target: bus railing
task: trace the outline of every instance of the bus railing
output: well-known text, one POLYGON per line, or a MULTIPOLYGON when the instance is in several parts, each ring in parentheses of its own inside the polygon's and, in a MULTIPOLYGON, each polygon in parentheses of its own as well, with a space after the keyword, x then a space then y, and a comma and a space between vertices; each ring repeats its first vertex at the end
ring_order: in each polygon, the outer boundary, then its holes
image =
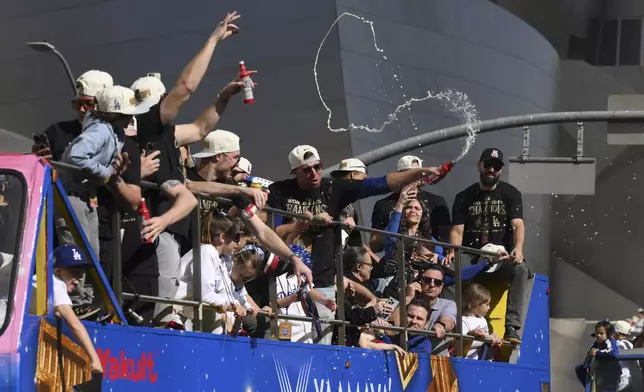
MULTIPOLYGON (((401 249, 405 249, 405 240, 455 250, 454 276, 455 284, 455 300, 457 315, 454 331, 444 335, 455 340, 455 356, 463 357, 463 340, 474 340, 490 343, 489 339, 481 339, 462 334, 462 280, 461 273, 463 252, 482 256, 499 257, 495 253, 417 237, 356 225, 351 229, 361 232, 376 233, 399 239, 401 249)), ((201 281, 201 252, 193 251, 193 301, 188 301, 122 292, 121 278, 122 274, 121 241, 113 241, 113 253, 118 259, 113 263, 112 276, 112 287, 119 304, 123 305, 123 299, 172 305, 190 306, 194 308, 193 330, 201 331, 203 308, 213 308, 208 304, 202 302, 201 284, 197 283, 201 281)), ((366 326, 354 325, 346 321, 344 305, 344 278, 343 247, 340 230, 350 227, 342 222, 334 221, 329 224, 335 232, 334 248, 336 271, 336 313, 340 320, 320 319, 323 324, 338 325, 338 345, 345 345, 346 327, 362 328, 366 326)), ((378 326, 373 329, 400 332, 400 347, 407 351, 408 332, 435 337, 435 331, 408 329, 406 321, 406 289, 408 283, 406 277, 406 262, 404 258, 404 252, 400 252, 400 258, 397 263, 399 294, 398 310, 402 326, 378 326)), ((232 205, 231 200, 198 192, 193 192, 198 202, 196 207, 191 213, 192 235, 192 250, 200 249, 201 215, 201 199, 209 199, 225 205, 232 205)), ((269 278, 269 300, 272 313, 270 324, 271 338, 277 338, 278 319, 313 322, 311 317, 278 314, 276 280, 277 276, 269 278)), ((274 216, 281 216, 293 219, 309 220, 313 226, 320 223, 311 220, 307 216, 277 209, 266 206, 263 211, 267 213, 267 225, 274 230, 274 216)), ((120 215, 118 208, 111 217, 112 221, 113 238, 120 239, 120 215)), ((55 168, 64 170, 81 171, 78 167, 60 162, 48 161, 55 168)), ((141 180, 141 187, 159 191, 160 187, 154 183, 141 180)), ((261 311, 257 314, 268 316, 266 312, 261 311)), ((502 345, 512 345, 508 341, 502 345)))

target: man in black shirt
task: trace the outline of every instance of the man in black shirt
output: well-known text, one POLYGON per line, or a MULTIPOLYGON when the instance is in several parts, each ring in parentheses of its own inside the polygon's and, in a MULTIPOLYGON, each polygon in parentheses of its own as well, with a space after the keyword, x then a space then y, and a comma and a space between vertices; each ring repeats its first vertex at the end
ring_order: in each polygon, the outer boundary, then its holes
MULTIPOLYGON (((96 194, 98 201, 97 211, 99 219, 99 242, 104 242, 104 246, 99 247, 99 259, 103 268, 109 279, 111 275, 111 266, 114 261, 111 243, 112 238, 111 229, 111 215, 117 207, 115 197, 131 209, 137 206, 141 196, 139 187, 140 177, 140 160, 137 168, 138 149, 135 143, 126 141, 123 150, 122 158, 119 162, 126 160, 130 169, 122 172, 122 176, 117 175, 107 183, 105 187, 98 188, 96 194)), ((81 75, 76 82, 77 93, 76 97, 72 102, 72 107, 76 110, 77 119, 55 123, 46 129, 44 134, 49 145, 33 145, 32 151, 48 159, 59 161, 68 145, 82 132, 82 122, 87 111, 96 109, 96 94, 103 89, 113 85, 113 79, 108 73, 96 70, 90 70, 81 75)), ((85 319, 97 313, 98 309, 91 307, 94 297, 91 285, 84 285, 84 278, 78 288, 79 296, 71 296, 74 303, 74 311, 80 319, 85 319)), ((67 224, 63 220, 57 219, 57 228, 67 224)))
MULTIPOLYGON (((270 192, 268 200, 269 206, 298 214, 311 213, 315 219, 326 226, 311 226, 307 231, 312 240, 313 276, 315 287, 329 298, 335 299, 334 281, 336 252, 333 226, 327 226, 334 220, 338 220, 341 212, 346 206, 361 199, 398 190, 406 185, 438 171, 434 168, 418 168, 396 173, 390 173, 385 176, 360 180, 329 180, 321 176, 322 164, 317 150, 313 146, 301 145, 294 148, 289 154, 289 161, 291 172, 296 177, 273 183, 269 188, 270 192)), ((283 238, 293 230, 295 223, 286 223, 282 217, 276 217, 276 232, 283 238)), ((333 313, 326 307, 318 305, 319 317, 333 317, 333 313)), ((326 331, 324 336, 316 338, 330 345, 331 336, 326 331)))
POLYGON ((35 144, 31 151, 48 159, 59 161, 68 145, 81 133, 82 129, 81 125, 87 110, 96 110, 96 94, 103 89, 113 85, 113 79, 108 73, 96 70, 90 70, 81 75, 76 82, 76 87, 77 93, 75 98, 72 102, 72 107, 76 112, 77 118, 73 120, 61 121, 51 125, 45 130, 44 134, 48 140, 48 145, 35 144))
MULTIPOLYGON (((497 273, 510 277, 510 285, 507 302, 506 321, 504 340, 519 344, 521 340, 517 331, 522 327, 521 319, 527 295, 527 280, 530 274, 528 267, 523 258, 525 231, 522 212, 522 197, 520 191, 510 184, 499 180, 504 165, 502 152, 495 148, 489 148, 483 151, 478 164, 480 180, 455 196, 452 212, 454 225, 450 235, 450 240, 452 244, 479 249, 489 243, 503 246, 507 250, 511 250, 510 254, 503 252, 501 265, 497 273)), ((451 263, 455 257, 453 248, 443 263, 451 263)), ((474 264, 478 257, 466 256, 474 264)))
MULTIPOLYGON (((449 209, 444 198, 440 196, 421 189, 422 185, 419 183, 418 193, 415 197, 423 201, 429 211, 432 235, 440 241, 447 241, 451 227, 451 221, 449 209)), ((372 228, 382 230, 386 228, 389 222, 389 216, 400 197, 400 192, 396 192, 376 202, 373 209, 371 220, 372 228)), ((416 156, 408 155, 400 158, 397 164, 397 171, 401 172, 422 166, 422 160, 416 156)), ((372 233, 370 243, 371 249, 375 252, 379 252, 383 251, 383 237, 378 233, 372 233)))

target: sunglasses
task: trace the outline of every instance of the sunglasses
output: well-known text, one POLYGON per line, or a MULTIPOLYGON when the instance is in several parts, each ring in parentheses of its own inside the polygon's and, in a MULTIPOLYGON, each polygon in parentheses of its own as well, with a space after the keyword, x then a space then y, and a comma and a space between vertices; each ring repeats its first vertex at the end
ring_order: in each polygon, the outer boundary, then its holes
POLYGON ((91 100, 88 100, 76 99, 72 101, 72 106, 75 110, 79 110, 82 108, 86 110, 94 110, 96 107, 96 102, 91 100))
POLYGON ((484 160, 483 165, 485 169, 493 168, 496 172, 500 171, 503 167, 503 163, 496 161, 485 161, 484 160))
POLYGON ((320 172, 322 168, 321 164, 316 164, 316 165, 308 167, 305 167, 301 169, 304 174, 307 175, 312 175, 312 174, 320 172))
POLYGON ((436 286, 442 286, 444 282, 443 279, 439 279, 427 277, 421 277, 420 280, 423 283, 428 285, 433 284, 436 286))

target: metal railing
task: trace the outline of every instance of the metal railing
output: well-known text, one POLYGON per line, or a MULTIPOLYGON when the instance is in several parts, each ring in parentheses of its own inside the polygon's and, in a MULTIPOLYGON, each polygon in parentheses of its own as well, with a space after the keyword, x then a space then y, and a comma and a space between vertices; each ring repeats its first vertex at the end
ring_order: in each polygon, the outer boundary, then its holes
MULTIPOLYGON (((123 305, 123 299, 135 301, 194 307, 193 330, 202 331, 203 309, 216 309, 202 300, 201 285, 201 266, 200 237, 201 227, 201 199, 209 199, 225 205, 233 205, 229 199, 196 192, 192 192, 198 200, 197 207, 191 212, 193 260, 193 301, 122 292, 121 278, 122 274, 121 240, 113 241, 113 254, 118 257, 113 264, 112 275, 112 286, 119 305, 123 305)), ((489 340, 476 338, 469 335, 462 335, 461 309, 462 280, 461 273, 463 252, 484 256, 494 257, 499 255, 494 253, 417 237, 356 225, 352 229, 362 232, 382 234, 399 239, 401 249, 405 249, 405 240, 455 250, 455 264, 454 273, 457 316, 454 330, 445 334, 445 336, 456 340, 455 356, 463 356, 463 340, 476 340, 490 343, 489 340)), ((328 225, 335 233, 334 249, 336 270, 336 313, 339 320, 319 319, 324 324, 338 326, 338 345, 344 345, 347 326, 360 328, 365 326, 351 324, 345 319, 343 246, 341 238, 341 230, 350 227, 342 222, 333 221, 328 225)), ((400 332, 400 346, 407 351, 408 333, 425 335, 435 337, 435 332, 408 328, 405 321, 407 312, 406 295, 407 280, 404 252, 400 252, 401 257, 397 262, 399 296, 398 310, 402 326, 378 326, 373 329, 400 332)), ((257 314, 270 317, 271 338, 276 339, 278 335, 278 319, 313 322, 311 317, 278 314, 276 277, 270 277, 269 282, 269 294, 272 316, 262 310, 257 314)), ((267 212, 267 223, 272 230, 276 215, 297 219, 310 220, 307 216, 272 208, 267 206, 263 211, 267 212)), ((118 208, 111 217, 112 221, 113 238, 120 239, 120 215, 118 208)), ((81 170, 74 166, 60 162, 48 161, 56 168, 75 171, 81 170)), ((141 187, 159 191, 160 187, 157 184, 141 180, 141 187)), ((503 345, 511 345, 507 341, 503 345)), ((317 222, 311 222, 313 226, 317 222)))

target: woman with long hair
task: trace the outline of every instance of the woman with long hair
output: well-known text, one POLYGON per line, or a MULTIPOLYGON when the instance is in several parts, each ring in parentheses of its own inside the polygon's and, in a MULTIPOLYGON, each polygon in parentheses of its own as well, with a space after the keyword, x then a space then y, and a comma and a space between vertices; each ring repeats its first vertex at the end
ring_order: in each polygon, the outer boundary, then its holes
MULTIPOLYGON (((201 235, 201 289, 202 301, 215 307, 216 311, 204 309, 203 330, 219 334, 230 330, 232 318, 242 319, 252 307, 246 298, 246 293, 243 287, 243 280, 255 276, 264 255, 255 245, 247 245, 240 251, 235 253, 241 237, 240 222, 227 216, 218 215, 214 209, 204 219, 201 235)), ((179 287, 176 297, 181 299, 192 298, 193 292, 193 249, 182 257, 179 273, 179 287)), ((182 312, 183 316, 190 318, 191 308, 185 307, 182 312)))

